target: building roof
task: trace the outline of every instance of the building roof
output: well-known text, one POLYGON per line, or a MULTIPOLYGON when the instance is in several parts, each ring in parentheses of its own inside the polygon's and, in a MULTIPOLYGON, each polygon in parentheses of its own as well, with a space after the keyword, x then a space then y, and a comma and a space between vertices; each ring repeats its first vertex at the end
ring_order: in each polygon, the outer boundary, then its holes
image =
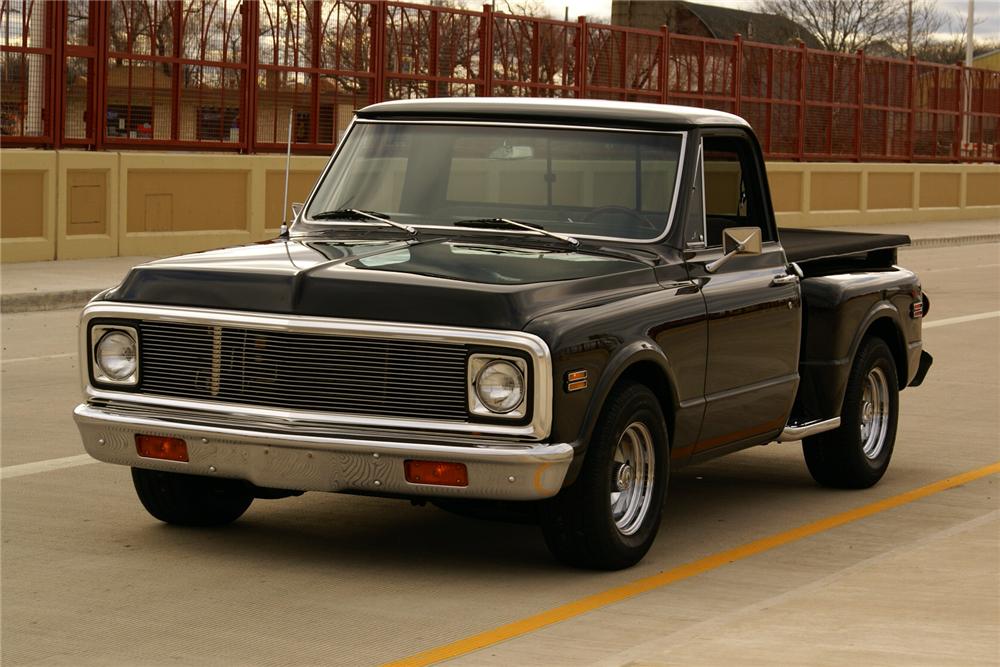
POLYGON ((737 33, 749 41, 787 45, 799 39, 811 48, 822 48, 819 40, 807 29, 788 18, 776 15, 717 6, 699 4, 682 0, 659 0, 641 3, 644 14, 649 17, 659 12, 660 17, 656 19, 659 25, 636 25, 635 27, 655 29, 664 24, 668 24, 666 18, 671 8, 682 7, 696 16, 716 39, 733 39, 737 33), (661 11, 655 12, 657 5, 661 11))
POLYGON ((749 127, 742 117, 716 110, 672 105, 596 100, 545 98, 431 98, 425 99, 391 101, 368 106, 358 112, 359 118, 396 118, 401 117, 452 120, 459 118, 471 118, 479 120, 584 124, 589 121, 609 126, 673 126, 716 125, 749 127))

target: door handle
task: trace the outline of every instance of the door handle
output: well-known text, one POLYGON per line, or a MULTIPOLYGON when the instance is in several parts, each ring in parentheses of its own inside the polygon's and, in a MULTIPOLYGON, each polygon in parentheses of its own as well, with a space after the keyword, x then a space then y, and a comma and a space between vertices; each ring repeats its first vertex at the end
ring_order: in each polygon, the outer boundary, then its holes
POLYGON ((782 274, 774 277, 771 282, 771 286, 789 285, 798 283, 799 279, 797 275, 791 274, 782 274))

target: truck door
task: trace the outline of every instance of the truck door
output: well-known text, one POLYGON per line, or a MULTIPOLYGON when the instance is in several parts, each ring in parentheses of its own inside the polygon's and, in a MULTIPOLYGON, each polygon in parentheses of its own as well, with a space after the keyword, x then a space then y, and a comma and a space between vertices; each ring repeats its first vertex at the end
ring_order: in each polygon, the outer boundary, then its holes
POLYGON ((801 318, 801 295, 797 276, 790 268, 778 239, 759 153, 744 132, 703 133, 702 154, 703 219, 701 228, 688 217, 686 230, 687 256, 690 275, 700 286, 708 317, 708 338, 705 386, 705 415, 695 455, 717 448, 733 449, 770 440, 783 429, 797 390, 801 318), (735 255, 712 272, 705 266, 723 256, 723 231, 729 227, 758 227, 762 234, 762 253, 755 256, 735 255))

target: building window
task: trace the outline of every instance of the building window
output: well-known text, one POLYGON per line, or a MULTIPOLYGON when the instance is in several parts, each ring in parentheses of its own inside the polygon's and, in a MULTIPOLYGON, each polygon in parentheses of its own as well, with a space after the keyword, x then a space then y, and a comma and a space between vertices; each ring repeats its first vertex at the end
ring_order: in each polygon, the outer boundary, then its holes
POLYGON ((197 141, 220 141, 239 142, 239 109, 235 107, 199 107, 197 113, 197 141))
POLYGON ((111 137, 153 139, 153 128, 152 124, 153 118, 152 107, 147 106, 108 104, 106 115, 106 136, 111 137))

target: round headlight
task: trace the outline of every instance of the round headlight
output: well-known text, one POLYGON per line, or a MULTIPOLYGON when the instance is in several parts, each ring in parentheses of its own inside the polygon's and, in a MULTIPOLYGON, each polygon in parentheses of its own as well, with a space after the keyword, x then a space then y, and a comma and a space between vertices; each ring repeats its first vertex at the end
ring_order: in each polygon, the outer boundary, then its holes
POLYGON ((522 373, 513 363, 502 360, 496 360, 488 363, 479 372, 475 381, 475 388, 477 396, 482 404, 489 410, 495 413, 504 414, 512 411, 520 405, 524 397, 524 378, 522 373))
POLYGON ((131 336, 121 331, 112 331, 107 333, 100 339, 95 348, 95 358, 98 366, 108 379, 115 381, 124 381, 134 374, 137 368, 136 342, 131 336))

